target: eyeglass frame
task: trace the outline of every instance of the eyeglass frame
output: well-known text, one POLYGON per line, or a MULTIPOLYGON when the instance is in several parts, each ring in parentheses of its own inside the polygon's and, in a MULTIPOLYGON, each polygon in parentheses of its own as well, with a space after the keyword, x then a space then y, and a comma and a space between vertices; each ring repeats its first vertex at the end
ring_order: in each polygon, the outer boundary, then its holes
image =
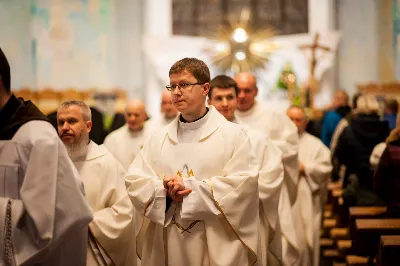
POLYGON ((202 85, 206 84, 207 82, 199 82, 195 83, 191 83, 193 84, 188 83, 174 84, 170 85, 166 85, 166 89, 169 91, 173 91, 177 88, 179 88, 180 91, 184 90, 188 90, 189 88, 189 86, 202 85), (188 87, 184 89, 180 86, 183 85, 187 85, 188 87), (173 86, 177 86, 175 88, 171 87, 173 86))

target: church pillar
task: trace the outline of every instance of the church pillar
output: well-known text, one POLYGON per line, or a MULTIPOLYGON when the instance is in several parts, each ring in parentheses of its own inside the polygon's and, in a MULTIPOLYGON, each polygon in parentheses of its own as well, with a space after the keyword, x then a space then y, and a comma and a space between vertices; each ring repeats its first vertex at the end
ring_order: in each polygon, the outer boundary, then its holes
MULTIPOLYGON (((308 0, 308 27, 309 32, 313 37, 316 32, 323 34, 335 30, 335 0, 308 0)), ((336 65, 333 65, 331 69, 327 70, 323 75, 319 81, 319 88, 314 100, 315 106, 317 108, 322 108, 326 105, 330 103, 333 92, 336 88, 337 73, 336 69, 336 65)), ((331 52, 336 53, 336 50, 331 52)))
MULTIPOLYGON (((142 0, 144 8, 144 16, 143 20, 144 24, 144 36, 164 36, 164 37, 172 35, 172 0, 142 0)), ((154 69, 149 60, 145 60, 145 71, 146 69, 145 78, 146 83, 144 87, 145 91, 145 99, 147 111, 151 117, 159 116, 160 108, 161 94, 167 84, 163 84, 163 82, 158 79, 154 69)), ((168 76, 168 73, 164 74, 168 76)))
POLYGON ((334 4, 334 0, 308 0, 308 20, 309 32, 313 34, 313 33, 318 32, 322 33, 334 30, 334 21, 335 13, 334 4))
POLYGON ((143 73, 144 73, 143 66, 142 38, 143 32, 143 20, 141 6, 142 8, 142 0, 130 0, 128 1, 113 1, 115 9, 115 23, 116 51, 117 70, 115 74, 115 85, 126 90, 129 98, 144 98, 145 94, 143 87, 144 82, 143 73))

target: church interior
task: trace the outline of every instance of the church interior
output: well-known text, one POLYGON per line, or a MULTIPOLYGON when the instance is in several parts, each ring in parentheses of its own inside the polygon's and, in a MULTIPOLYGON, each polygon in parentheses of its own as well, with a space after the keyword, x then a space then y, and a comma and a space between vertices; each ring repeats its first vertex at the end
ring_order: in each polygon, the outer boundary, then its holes
POLYGON ((0 0, 0 46, 10 62, 12 94, 33 102, 57 127, 57 109, 64 101, 81 100, 91 107, 93 125, 90 138, 100 146, 108 134, 124 126, 126 106, 132 98, 144 102, 147 124, 162 117, 161 99, 169 80, 168 70, 176 61, 186 57, 199 58, 209 66, 211 78, 222 74, 234 78, 239 72, 251 72, 257 80, 257 101, 284 113, 292 105, 300 106, 308 118, 307 132, 321 140, 330 151, 332 170, 328 181, 316 193, 327 192, 321 207, 322 211, 318 242, 319 262, 294 265, 380 265, 400 265, 400 211, 394 211, 399 206, 400 180, 399 166, 400 150, 400 126, 397 114, 400 92, 400 1, 394 0, 29 0, 0 0), (357 108, 357 97, 364 97, 366 106, 374 105, 377 120, 388 122, 387 135, 370 139, 371 127, 363 127, 359 136, 350 132, 347 140, 339 136, 336 149, 332 149, 333 134, 340 120, 345 119, 348 127, 353 127, 350 117, 357 108), (345 172, 363 163, 368 162, 368 181, 355 180, 345 172), (397 162, 378 172, 384 163, 381 156, 397 162), (378 173, 385 180, 378 189, 375 185, 378 173), (360 148, 362 155, 351 157, 349 151, 360 148), (332 127, 329 137, 324 134, 328 127, 332 127), (337 121, 332 118, 331 113, 341 116, 337 121), (380 153, 377 146, 383 143, 380 153))

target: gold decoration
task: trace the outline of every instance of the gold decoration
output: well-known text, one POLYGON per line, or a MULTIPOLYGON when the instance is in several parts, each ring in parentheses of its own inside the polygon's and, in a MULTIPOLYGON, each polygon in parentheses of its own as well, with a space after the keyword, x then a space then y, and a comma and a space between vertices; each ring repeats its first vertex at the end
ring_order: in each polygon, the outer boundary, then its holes
POLYGON ((261 68, 264 68, 265 64, 268 60, 269 55, 280 46, 275 42, 271 41, 270 38, 275 35, 275 31, 270 28, 263 30, 255 30, 249 26, 250 12, 246 9, 242 11, 242 12, 238 23, 229 23, 225 26, 220 26, 215 36, 209 37, 217 42, 213 47, 205 50, 213 55, 212 56, 213 63, 224 72, 231 71, 235 73, 245 71, 254 71, 261 68))

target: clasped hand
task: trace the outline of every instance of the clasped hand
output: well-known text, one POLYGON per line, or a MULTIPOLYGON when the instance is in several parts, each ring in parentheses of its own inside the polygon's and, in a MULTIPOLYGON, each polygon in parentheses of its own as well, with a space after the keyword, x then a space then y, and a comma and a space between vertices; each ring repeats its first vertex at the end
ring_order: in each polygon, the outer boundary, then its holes
POLYGON ((183 178, 176 175, 172 175, 170 176, 165 176, 163 180, 163 184, 167 191, 168 196, 175 202, 181 202, 183 201, 183 197, 188 195, 193 191, 190 189, 186 189, 184 185, 183 178))

